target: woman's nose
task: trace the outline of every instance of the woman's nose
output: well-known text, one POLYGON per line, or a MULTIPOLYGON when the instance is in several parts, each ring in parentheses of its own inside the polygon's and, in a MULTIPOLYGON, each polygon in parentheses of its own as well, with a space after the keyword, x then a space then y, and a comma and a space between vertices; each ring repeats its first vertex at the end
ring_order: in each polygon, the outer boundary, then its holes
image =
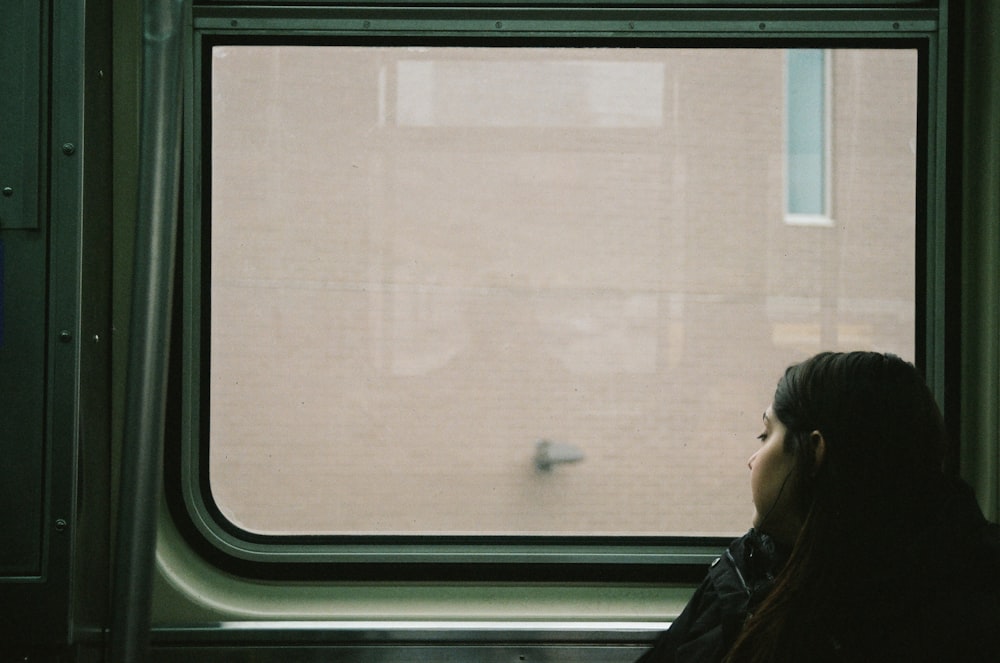
POLYGON ((747 464, 748 468, 752 471, 753 467, 753 463, 756 457, 757 453, 755 453, 749 457, 747 464))

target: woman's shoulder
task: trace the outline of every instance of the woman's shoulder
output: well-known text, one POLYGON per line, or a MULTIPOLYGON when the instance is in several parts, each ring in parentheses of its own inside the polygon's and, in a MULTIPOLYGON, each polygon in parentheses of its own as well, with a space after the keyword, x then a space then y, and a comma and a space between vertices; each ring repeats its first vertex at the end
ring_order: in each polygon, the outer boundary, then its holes
POLYGON ((730 542, 728 547, 711 565, 703 581, 683 611, 668 631, 661 636, 654 647, 641 659, 641 663, 685 661, 710 662, 721 660, 735 639, 746 617, 750 603, 766 593, 779 565, 784 562, 785 552, 768 537, 754 529, 730 542))
POLYGON ((996 566, 1000 570, 1000 524, 988 522, 978 531, 979 543, 987 559, 992 561, 996 566))
POLYGON ((928 515, 926 524, 908 545, 906 554, 912 559, 922 561, 928 571, 943 570, 951 577, 956 570, 968 571, 986 576, 980 580, 990 580, 989 576, 1000 576, 1000 525, 988 521, 982 513, 973 491, 965 482, 956 479, 948 482, 942 492, 941 499, 928 515))
MULTIPOLYGON (((955 482, 947 497, 929 518, 927 527, 903 549, 904 569, 911 574, 902 598, 905 607, 902 614, 913 629, 911 642, 921 648, 915 654, 934 652, 935 656, 948 656, 940 660, 1000 660, 1000 526, 985 519, 971 490, 962 482, 955 482), (989 658, 982 658, 982 652, 989 652, 989 658)), ((932 660, 924 656, 913 660, 932 660)))
POLYGON ((747 533, 733 541, 725 553, 712 568, 721 566, 722 572, 735 573, 743 584, 744 589, 748 595, 758 595, 769 590, 776 577, 787 561, 790 552, 789 548, 778 543, 770 536, 755 529, 750 529, 747 533), (731 569, 721 563, 727 561, 731 569))

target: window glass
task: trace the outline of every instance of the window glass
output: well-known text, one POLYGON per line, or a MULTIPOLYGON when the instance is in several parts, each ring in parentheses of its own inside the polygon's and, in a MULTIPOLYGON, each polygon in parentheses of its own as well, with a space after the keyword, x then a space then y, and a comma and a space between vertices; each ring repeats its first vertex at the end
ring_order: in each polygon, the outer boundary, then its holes
POLYGON ((786 56, 787 67, 786 92, 787 210, 790 220, 809 218, 819 219, 827 216, 827 173, 828 149, 827 84, 825 51, 818 49, 790 49, 786 56))
POLYGON ((208 474, 212 497, 223 516, 242 529, 261 534, 731 535, 746 530, 752 514, 746 465, 777 378, 786 365, 822 349, 874 348, 913 359, 915 326, 915 157, 917 57, 911 50, 835 50, 800 57, 779 49, 530 48, 226 46, 211 50, 210 270, 208 474), (789 170, 833 187, 801 194, 806 212, 827 199, 838 222, 827 227, 786 224, 789 170), (829 99, 830 175, 816 177, 815 99, 829 99), (786 168, 791 126, 806 125, 807 165, 786 168), (812 84, 809 104, 793 102, 788 80, 816 73, 817 54, 823 90, 812 84))

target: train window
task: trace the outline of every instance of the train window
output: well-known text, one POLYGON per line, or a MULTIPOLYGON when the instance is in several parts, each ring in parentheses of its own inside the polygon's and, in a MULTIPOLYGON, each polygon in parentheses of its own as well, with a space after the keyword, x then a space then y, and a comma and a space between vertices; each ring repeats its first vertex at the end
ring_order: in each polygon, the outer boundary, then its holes
POLYGON ((917 339, 917 219, 918 51, 910 48, 712 48, 218 43, 204 50, 205 191, 203 230, 202 438, 191 465, 217 518, 244 540, 407 540, 558 537, 729 537, 746 529, 751 513, 746 466, 759 420, 782 368, 820 349, 875 348, 915 359, 917 339), (788 214, 837 219, 835 224, 791 225, 788 214))

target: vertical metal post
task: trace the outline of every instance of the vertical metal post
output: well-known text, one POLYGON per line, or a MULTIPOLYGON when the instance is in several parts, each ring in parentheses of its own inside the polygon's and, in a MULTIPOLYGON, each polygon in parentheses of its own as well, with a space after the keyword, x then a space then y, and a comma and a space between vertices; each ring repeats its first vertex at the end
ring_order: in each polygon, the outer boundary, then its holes
POLYGON ((143 47, 139 177, 133 282, 119 512, 112 610, 110 660, 114 663, 146 661, 151 617, 151 599, 156 540, 156 523, 161 485, 163 437, 178 204, 182 99, 182 21, 184 0, 145 0, 143 8, 143 47))
POLYGON ((961 269, 962 321, 961 411, 959 419, 961 427, 961 475, 974 487, 985 514, 991 520, 1000 520, 1000 412, 996 409, 1000 395, 1000 312, 997 307, 1000 296, 997 267, 1000 262, 1000 142, 1000 81, 1000 7, 995 3, 964 3, 965 36, 963 70, 964 75, 963 142, 963 213, 961 269))

